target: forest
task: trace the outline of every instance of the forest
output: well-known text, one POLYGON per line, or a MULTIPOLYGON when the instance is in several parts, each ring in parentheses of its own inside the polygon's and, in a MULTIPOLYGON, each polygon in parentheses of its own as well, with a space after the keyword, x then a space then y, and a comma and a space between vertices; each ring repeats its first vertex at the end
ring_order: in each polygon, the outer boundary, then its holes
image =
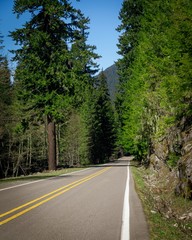
MULTIPOLYGON (((118 151, 122 149, 124 153, 134 155, 139 162, 147 167, 151 166, 155 169, 160 169, 165 166, 172 171, 178 171, 178 178, 177 193, 192 198, 192 60, 192 2, 188 0, 132 0, 124 1, 119 14, 120 24, 116 29, 119 33, 118 46, 120 57, 116 64, 119 79, 119 83, 115 99, 111 102, 105 74, 100 72, 96 61, 100 56, 95 52, 97 47, 87 44, 89 32, 89 20, 79 9, 75 9, 69 1, 27 1, 15 0, 13 10, 18 17, 25 12, 31 13, 31 18, 23 27, 10 33, 13 40, 21 47, 13 52, 17 66, 14 77, 14 82, 10 82, 10 71, 7 58, 1 53, 0 60, 0 85, 1 96, 0 103, 1 107, 0 126, 0 177, 16 176, 46 169, 53 170, 59 167, 76 166, 103 163, 117 157, 118 151)), ((1 51, 3 48, 3 36, 1 36, 1 51)))
POLYGON ((157 171, 167 168, 171 174, 177 178, 176 194, 181 194, 186 197, 192 198, 192 1, 188 0, 159 0, 155 1, 149 0, 124 1, 119 15, 121 23, 117 30, 120 32, 118 48, 122 58, 118 60, 117 64, 120 83, 116 100, 116 110, 118 113, 118 144, 127 152, 133 155, 145 165, 151 167, 157 171))
MULTIPOLYGON (((74 8, 69 1, 22 1, 14 1, 13 12, 19 16, 26 12, 31 13, 31 19, 21 28, 10 33, 11 37, 20 48, 14 51, 14 59, 17 63, 13 82, 11 82, 9 65, 6 57, 1 53, 0 57, 0 86, 1 96, 0 103, 1 107, 0 126, 0 178, 5 177, 23 175, 47 169, 54 170, 59 167, 69 167, 106 162, 112 156, 115 146, 114 108, 111 103, 105 76, 102 72, 98 73, 99 68, 95 60, 100 57, 95 52, 96 47, 87 44, 89 19, 79 10, 74 8)), ((3 48, 3 36, 1 36, 1 52, 3 48)))

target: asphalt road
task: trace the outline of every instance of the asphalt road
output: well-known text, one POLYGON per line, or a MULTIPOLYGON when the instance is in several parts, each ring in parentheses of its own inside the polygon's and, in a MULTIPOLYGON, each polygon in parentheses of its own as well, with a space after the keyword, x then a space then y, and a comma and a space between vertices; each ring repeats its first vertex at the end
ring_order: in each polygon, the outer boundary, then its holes
POLYGON ((148 240, 148 229, 140 202, 134 188, 134 182, 129 167, 129 158, 124 158, 112 164, 98 167, 93 167, 86 170, 66 175, 12 188, 0 189, 0 226, 0 240, 121 240, 148 240))

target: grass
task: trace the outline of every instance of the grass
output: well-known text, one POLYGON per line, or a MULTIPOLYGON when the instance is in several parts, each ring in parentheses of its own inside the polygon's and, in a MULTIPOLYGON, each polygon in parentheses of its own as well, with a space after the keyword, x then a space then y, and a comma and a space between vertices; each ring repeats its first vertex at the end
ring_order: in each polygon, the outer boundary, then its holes
POLYGON ((31 175, 15 177, 6 178, 4 179, 0 179, 0 184, 19 181, 32 181, 54 177, 59 176, 63 174, 67 174, 84 169, 86 168, 66 168, 64 169, 53 171, 45 171, 41 173, 35 173, 31 175))
MULTIPOLYGON (((187 200, 181 197, 176 197, 173 192, 166 191, 164 183, 164 192, 156 193, 151 194, 149 187, 145 180, 146 176, 151 174, 149 171, 139 167, 132 167, 132 171, 135 182, 136 189, 140 198, 142 202, 145 214, 149 225, 150 235, 150 240, 192 240, 192 223, 188 220, 178 220, 177 217, 174 217, 174 213, 180 214, 185 213, 190 210, 192 210, 192 201, 187 200), (171 203, 171 207, 168 211, 173 211, 173 215, 166 217, 166 212, 163 208, 157 207, 157 203, 154 199, 158 199, 165 202, 168 201, 171 203)), ((161 185, 162 183, 162 177, 161 179, 161 185)), ((168 191, 169 187, 167 183, 168 191)))

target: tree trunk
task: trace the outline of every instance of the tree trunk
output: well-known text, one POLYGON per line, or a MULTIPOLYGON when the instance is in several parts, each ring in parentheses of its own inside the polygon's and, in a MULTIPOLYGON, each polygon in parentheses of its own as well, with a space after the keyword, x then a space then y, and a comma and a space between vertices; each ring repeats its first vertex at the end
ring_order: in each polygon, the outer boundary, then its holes
POLYGON ((48 139, 48 166, 49 170, 56 170, 56 138, 55 123, 53 121, 51 116, 47 116, 47 123, 48 139))

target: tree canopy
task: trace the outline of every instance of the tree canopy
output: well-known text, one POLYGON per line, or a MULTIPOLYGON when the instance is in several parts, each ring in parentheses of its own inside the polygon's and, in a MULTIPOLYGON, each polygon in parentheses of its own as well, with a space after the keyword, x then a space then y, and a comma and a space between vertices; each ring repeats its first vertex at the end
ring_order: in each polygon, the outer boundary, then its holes
POLYGON ((192 35, 191 28, 192 21, 191 20, 192 6, 191 1, 176 0, 164 1, 137 0, 135 1, 124 1, 119 15, 121 23, 117 30, 120 32, 119 43, 119 53, 123 56, 117 63, 120 80, 119 94, 117 100, 117 108, 121 125, 121 130, 119 136, 119 144, 123 146, 125 150, 134 154, 141 159, 146 159, 153 151, 152 146, 156 138, 162 137, 170 127, 178 124, 183 118, 189 124, 191 116, 191 92, 191 44, 190 40, 192 35))

